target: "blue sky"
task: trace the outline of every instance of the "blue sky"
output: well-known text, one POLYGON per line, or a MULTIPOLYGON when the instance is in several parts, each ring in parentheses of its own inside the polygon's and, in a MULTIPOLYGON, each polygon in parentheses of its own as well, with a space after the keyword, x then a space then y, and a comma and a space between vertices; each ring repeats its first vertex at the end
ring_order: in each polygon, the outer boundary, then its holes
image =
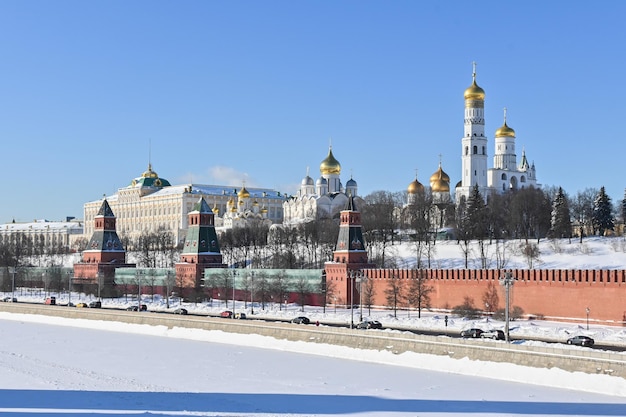
POLYGON ((194 183, 267 187, 292 194, 309 169, 315 179, 330 144, 342 167, 342 180, 356 179, 361 196, 378 190, 403 191, 416 176, 425 185, 441 160, 454 185, 460 179, 464 105, 463 92, 471 84, 472 62, 477 62, 477 82, 486 92, 485 110, 491 168, 494 131, 502 125, 504 106, 509 126, 516 130, 518 162, 523 148, 536 167, 540 184, 561 187, 571 195, 590 187, 605 187, 615 204, 623 198, 626 184, 621 175, 626 148, 621 130, 625 112, 626 32, 623 28, 626 2, 462 1, 141 1, 4 1, 0 2, 0 138, 2 145, 0 222, 82 217, 82 204, 112 194, 142 173, 151 160, 154 170, 173 184, 194 183))

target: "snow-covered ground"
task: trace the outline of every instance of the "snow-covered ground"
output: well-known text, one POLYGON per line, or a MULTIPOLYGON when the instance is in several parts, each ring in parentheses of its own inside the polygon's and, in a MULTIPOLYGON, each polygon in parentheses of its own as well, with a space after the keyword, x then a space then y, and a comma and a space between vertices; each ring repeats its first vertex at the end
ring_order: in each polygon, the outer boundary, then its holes
POLYGON ((368 351, 300 342, 291 342, 253 335, 240 335, 221 332, 116 323, 0 313, 0 414, 16 416, 96 415, 113 416, 153 415, 166 416, 252 416, 277 417, 316 416, 404 417, 501 416, 626 416, 626 382, 621 378, 499 364, 408 353, 397 355, 387 352, 368 351))
MULTIPOLYGON (((457 416, 626 416, 626 380, 618 377, 577 373, 409 353, 394 355, 390 353, 278 340, 259 336, 174 328, 0 313, 0 415, 86 415, 261 416, 271 417, 349 415, 371 417, 394 416, 444 417, 457 416)), ((542 247, 540 261, 556 268, 626 268, 626 256, 621 238, 605 239, 591 238, 581 245, 577 241, 542 247)), ((599 326, 591 318, 588 330, 585 323, 517 321, 511 323, 511 334, 516 337, 536 335, 564 340, 574 334, 588 334, 598 341, 626 342, 626 331, 622 327, 599 326)), ((310 307, 268 305, 265 310, 255 303, 255 314, 286 319, 305 314, 313 321, 358 322, 359 310, 310 307)), ((419 320, 415 312, 400 311, 395 318, 389 310, 367 311, 363 314, 379 320, 386 326, 399 325, 429 329, 446 328, 442 312, 425 312, 419 320)), ((437 242, 437 253, 442 267, 452 267, 462 254, 454 242, 437 242)), ((488 319, 473 321, 450 317, 447 328, 460 331, 464 327, 502 328, 504 323, 488 319)), ((207 304, 183 304, 191 313, 214 314, 228 307, 215 301, 207 304)), ((166 310, 165 300, 144 294, 142 301, 153 311, 166 310)), ((138 301, 125 299, 103 301, 105 307, 122 307, 138 301)), ((523 268, 524 259, 511 250, 509 268, 523 268)), ((20 292, 17 298, 43 300, 43 294, 20 292)), ((253 312, 249 303, 237 302, 236 311, 253 312)), ((93 297, 72 293, 72 302, 89 301, 93 297)), ((57 294, 59 303, 67 302, 67 294, 57 294)))

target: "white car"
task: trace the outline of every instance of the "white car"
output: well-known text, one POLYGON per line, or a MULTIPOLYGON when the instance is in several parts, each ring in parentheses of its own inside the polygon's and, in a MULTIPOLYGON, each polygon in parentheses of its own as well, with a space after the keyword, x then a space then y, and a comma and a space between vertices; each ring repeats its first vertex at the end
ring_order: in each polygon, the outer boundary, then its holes
POLYGON ((496 340, 506 340, 505 334, 504 331, 500 330, 489 330, 482 333, 480 334, 481 338, 488 338, 496 340))

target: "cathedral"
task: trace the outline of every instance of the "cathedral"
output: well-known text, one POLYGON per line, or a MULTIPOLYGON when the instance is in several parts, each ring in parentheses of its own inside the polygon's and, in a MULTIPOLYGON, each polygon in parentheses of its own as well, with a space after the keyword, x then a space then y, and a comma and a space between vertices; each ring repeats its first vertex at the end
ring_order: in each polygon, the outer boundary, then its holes
POLYGON ((283 205, 283 223, 288 226, 317 220, 325 218, 338 218, 341 211, 345 209, 350 197, 354 198, 358 205, 362 200, 357 193, 357 182, 351 178, 346 182, 345 189, 340 180, 341 165, 334 156, 331 145, 327 157, 320 163, 320 177, 315 181, 308 174, 302 179, 300 187, 296 194, 285 201, 283 205))
MULTIPOLYGON (((507 191, 540 186, 537 182, 535 165, 529 163, 524 150, 519 165, 515 148, 516 132, 507 125, 505 108, 503 125, 495 130, 495 150, 493 158, 493 168, 487 168, 488 156, 487 146, 488 140, 485 134, 484 104, 485 100, 485 91, 476 83, 476 71, 474 66, 472 84, 464 92, 465 107, 464 128, 464 134, 461 140, 462 148, 462 175, 461 179, 454 188, 454 199, 457 205, 465 202, 475 185, 483 197, 487 198, 491 193, 503 193, 507 191)), ((440 161, 438 170, 430 178, 430 187, 433 197, 433 203, 438 207, 443 208, 447 204, 452 204, 450 178, 443 170, 440 161)), ((424 192, 424 187, 416 178, 407 188, 408 197, 407 201, 409 205, 415 204, 418 193, 424 192)))

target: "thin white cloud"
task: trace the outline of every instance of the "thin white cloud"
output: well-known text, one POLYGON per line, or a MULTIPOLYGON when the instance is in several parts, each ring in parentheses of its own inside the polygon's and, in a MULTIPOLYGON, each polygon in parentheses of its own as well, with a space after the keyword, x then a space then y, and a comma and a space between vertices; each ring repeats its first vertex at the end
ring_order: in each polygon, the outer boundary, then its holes
POLYGON ((247 187, 258 187, 257 182, 250 178, 249 174, 230 167, 220 165, 209 167, 206 172, 198 173, 188 173, 180 177, 178 183, 193 183, 202 184, 221 185, 239 187, 243 184, 247 187))

